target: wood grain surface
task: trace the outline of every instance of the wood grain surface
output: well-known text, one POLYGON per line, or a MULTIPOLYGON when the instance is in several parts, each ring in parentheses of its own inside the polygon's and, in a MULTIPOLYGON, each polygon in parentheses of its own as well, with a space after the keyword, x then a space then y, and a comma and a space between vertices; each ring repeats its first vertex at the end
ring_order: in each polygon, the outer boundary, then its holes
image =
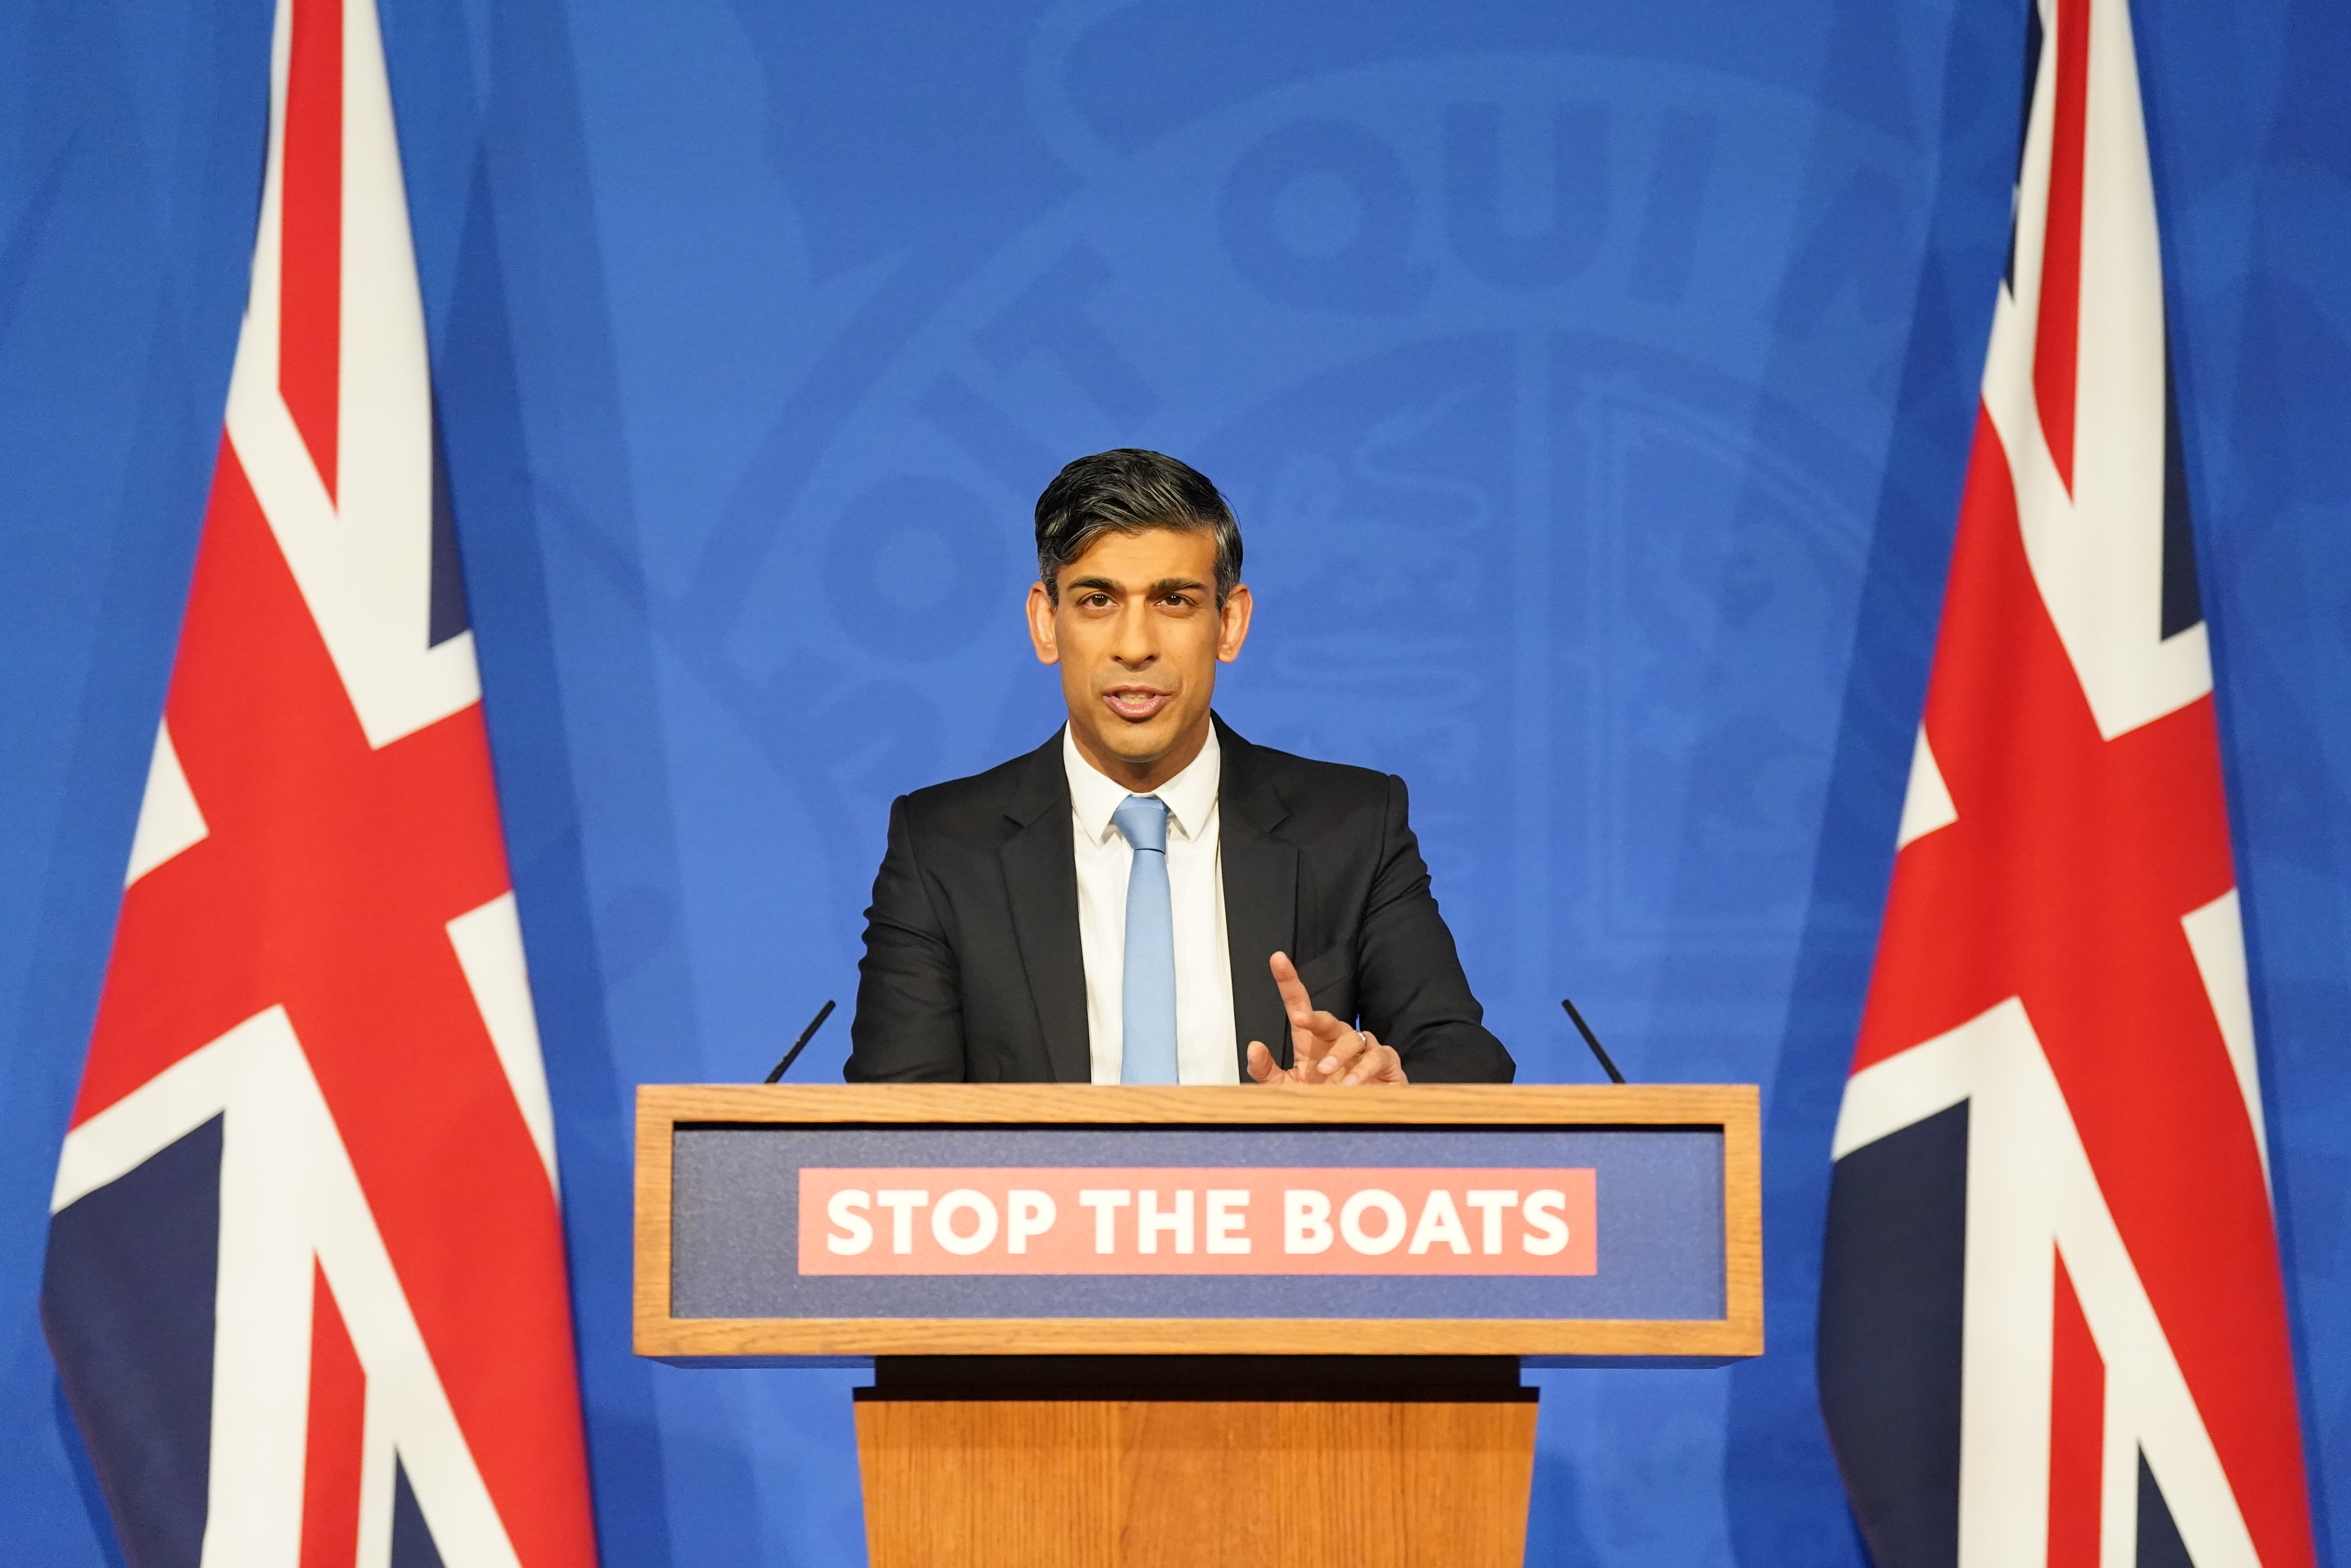
POLYGON ((835 1357, 851 1358, 893 1355, 1505 1355, 1545 1360, 1595 1358, 1721 1363, 1761 1354, 1761 1339, 1735 1320, 1364 1319, 1046 1318, 1042 1319, 672 1319, 637 1328, 637 1354, 678 1359, 835 1357))
POLYGON ((871 1564, 882 1568, 1516 1568, 1523 1561, 1537 1412, 1533 1403, 938 1402, 865 1400, 855 1407, 871 1564))
POLYGON ((987 1124, 1486 1126, 1721 1125, 1742 1114, 1752 1120, 1758 1102, 1753 1085, 1416 1085, 1290 1090, 1253 1086, 1184 1087, 1071 1085, 641 1085, 638 1114, 674 1122, 889 1125, 909 1123, 962 1126, 987 1124))
POLYGON ((862 1357, 883 1355, 1349 1354, 1359 1355, 1514 1355, 1543 1361, 1607 1359, 1719 1362, 1761 1355, 1763 1340, 1758 1091, 1751 1085, 1436 1085, 1303 1091, 1238 1087, 906 1085, 643 1085, 638 1096, 634 1300, 635 1350, 642 1355, 677 1359, 862 1357), (673 1128, 680 1123, 975 1127, 1017 1125, 1720 1127, 1723 1137, 1727 1315, 1719 1320, 870 1319, 680 1319, 670 1316, 673 1128))

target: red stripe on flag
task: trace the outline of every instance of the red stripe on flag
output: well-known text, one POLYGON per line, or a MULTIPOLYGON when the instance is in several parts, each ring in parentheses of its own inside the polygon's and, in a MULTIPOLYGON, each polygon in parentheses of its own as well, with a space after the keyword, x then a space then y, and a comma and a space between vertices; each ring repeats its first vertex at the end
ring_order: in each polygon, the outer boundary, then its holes
POLYGON ((2105 1370, 2062 1255, 2056 1256, 2054 1271, 2049 1518, 2046 1568, 2099 1568, 2100 1549, 2105 1370))
POLYGON ((366 1387, 365 1376, 322 1268, 314 1265, 313 1325, 299 1568, 354 1568, 357 1554, 366 1387))
POLYGON ((293 0, 284 140, 281 221, 279 390, 330 498, 337 493, 341 277, 343 0, 293 0))
POLYGON ((2025 557, 2007 455, 1987 414, 1979 417, 1924 723, 1958 817, 1898 852, 1855 1070, 1942 1033, 2018 995, 2048 1057, 2105 1198, 2203 1417, 2264 1564, 2283 1568, 2313 1563, 2282 1281, 2260 1158, 2222 1037, 2179 919, 2227 893, 2234 883, 2213 706, 2209 696, 2107 742, 2101 737, 2025 557))
MULTIPOLYGON (((538 1154, 447 931, 449 923, 510 890, 482 714, 478 703, 372 748, 231 441, 223 441, 165 710, 172 742, 206 830, 126 890, 78 1105, 77 1126, 270 1008, 282 1008, 322 1098, 461 1438, 522 1568, 582 1568, 595 1561, 560 1217, 538 1154)), ((397 182, 345 188, 346 130, 354 145, 390 151, 392 130, 376 92, 375 7, 366 0, 281 0, 288 32, 274 166, 278 392, 329 496, 338 493, 340 352, 347 321, 405 330, 402 299, 370 296, 343 311, 345 202, 394 203, 397 182), (345 82, 346 53, 367 73, 345 82)), ((303 1563, 351 1564, 366 1389, 350 1327, 388 1321, 372 1310, 346 1318, 322 1283, 318 1299, 303 1563)), ((388 286, 413 258, 369 252, 388 286)), ((236 1138, 279 1136, 266 1113, 239 1125, 236 1138)))
POLYGON ((319 1082, 461 1428, 526 1568, 593 1563, 586 1492, 562 1241, 553 1194, 444 927, 508 888, 479 704, 372 750, 232 447, 224 442, 166 709, 175 749, 210 831, 127 890, 75 1119, 78 1125, 245 1019, 282 1003, 319 1082))
MULTIPOLYGON (((74 1121, 77 1126, 175 1062, 274 1003, 283 1002, 314 1064, 380 1050, 382 1073, 502 1097, 524 1147, 529 1142, 445 932, 445 923, 508 888, 478 705, 373 751, 370 746, 232 446, 223 443, 166 710, 176 750, 208 826, 206 836, 127 890, 74 1121), (381 1006, 351 1004, 381 991, 381 1006)), ((432 1094, 394 1096, 428 1127, 443 1119, 432 1094)), ((548 1190, 535 1152, 536 1190, 548 1190)))
POLYGON ((2187 1094, 2207 1096, 2192 1118, 2245 1125, 2232 1072, 2179 919, 2234 886, 2211 702, 2206 698, 2108 742, 2103 739, 2024 556, 2008 457, 1987 413, 1978 422, 1924 719, 1958 820, 1911 843, 1897 855, 1877 963, 1855 1065, 1856 1071, 1954 1027, 2019 993, 2054 1060, 2069 1049, 2063 1025, 2077 1024, 2088 1041, 2110 1041, 2095 1067, 2155 1115, 2187 1094), (2150 1049, 2185 1080, 2151 1074, 2150 1049))
POLYGON ((1979 419, 1925 719, 1959 820, 1910 844, 1899 854, 1855 1070, 1949 1029, 2020 992, 2043 1037, 2070 997, 2095 998, 2093 1012, 2125 1037, 2141 1024, 2157 1039, 2182 1034, 2230 1094, 2220 1108, 2236 1109, 2232 1075, 2178 919, 2228 891, 2233 881, 2210 699, 2105 742, 2025 562, 2006 454, 1988 416, 1979 419))
POLYGON ((2058 473, 2071 493, 2075 429, 2087 92, 2091 0, 2055 0, 2057 17, 2054 43, 2055 102, 2033 369, 2034 392, 2042 427, 2058 473))

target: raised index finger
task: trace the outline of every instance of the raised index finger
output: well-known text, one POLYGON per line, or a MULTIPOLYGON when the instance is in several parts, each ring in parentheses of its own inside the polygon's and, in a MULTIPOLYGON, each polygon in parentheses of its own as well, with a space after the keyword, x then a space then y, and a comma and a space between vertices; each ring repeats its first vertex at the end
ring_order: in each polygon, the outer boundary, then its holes
POLYGON ((1311 997, 1297 974, 1295 967, 1286 954, 1277 951, 1270 957, 1270 969, 1290 1020, 1295 1026, 1307 1028, 1309 1017, 1313 1011, 1311 997))

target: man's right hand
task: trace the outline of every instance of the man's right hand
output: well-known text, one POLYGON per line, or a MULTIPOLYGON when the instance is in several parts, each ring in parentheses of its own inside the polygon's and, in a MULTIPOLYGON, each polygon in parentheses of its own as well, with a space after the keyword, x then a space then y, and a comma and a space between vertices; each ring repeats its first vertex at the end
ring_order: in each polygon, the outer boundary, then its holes
POLYGON ((1330 1012, 1315 1010, 1288 956, 1277 951, 1270 958, 1270 968, 1286 1007, 1292 1037, 1293 1067, 1284 1071, 1263 1042, 1252 1041, 1249 1046, 1248 1065, 1250 1077, 1259 1084, 1300 1087, 1371 1084, 1399 1085, 1408 1083, 1396 1051, 1379 1043, 1370 1032, 1354 1030, 1330 1012))

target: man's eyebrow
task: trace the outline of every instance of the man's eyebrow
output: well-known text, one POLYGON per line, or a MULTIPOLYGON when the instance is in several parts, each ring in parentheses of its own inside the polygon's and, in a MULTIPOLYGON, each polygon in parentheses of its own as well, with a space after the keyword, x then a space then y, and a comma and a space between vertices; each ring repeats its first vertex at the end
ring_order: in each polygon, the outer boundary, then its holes
MULTIPOLYGON (((1063 591, 1071 593, 1097 591, 1121 597, 1128 591, 1123 585, 1103 576, 1087 576, 1063 584, 1063 591)), ((1159 597, 1176 592, 1205 590, 1207 585, 1200 579, 1178 576, 1170 576, 1155 581, 1145 591, 1150 597, 1159 597)))

